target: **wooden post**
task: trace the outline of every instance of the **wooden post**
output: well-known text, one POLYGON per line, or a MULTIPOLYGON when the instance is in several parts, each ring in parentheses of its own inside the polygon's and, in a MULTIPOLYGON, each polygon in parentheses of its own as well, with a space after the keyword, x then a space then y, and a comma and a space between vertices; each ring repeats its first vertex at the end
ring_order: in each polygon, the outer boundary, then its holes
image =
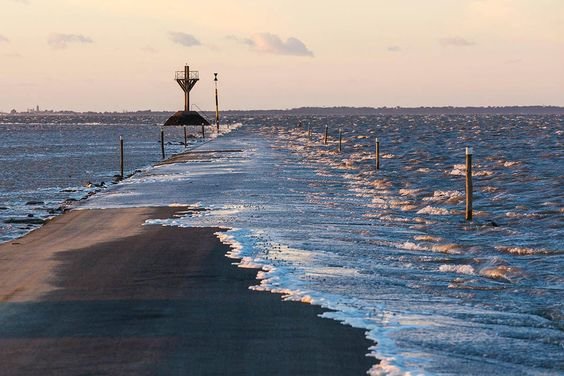
POLYGON ((201 126, 202 138, 205 139, 205 127, 203 123, 201 126))
POLYGON ((219 113, 218 94, 218 90, 217 86, 218 78, 217 79, 218 73, 214 73, 215 93, 216 114, 216 126, 218 134, 219 134, 220 127, 219 120, 220 122, 219 113))
POLYGON ((187 130, 185 125, 184 127, 184 145, 186 149, 187 146, 187 130))
POLYGON ((342 130, 343 129, 339 128, 339 139, 338 152, 340 153, 342 150, 342 130))
POLYGON ((124 143, 123 136, 120 136, 120 176, 122 180, 124 177, 124 143))
POLYGON ((161 147, 162 159, 165 159, 165 153, 164 136, 164 130, 161 126, 161 138, 160 136, 161 140, 161 147))
POLYGON ((472 178, 472 157, 473 151, 471 147, 466 147, 466 209, 465 214, 466 220, 471 221, 472 219, 472 197, 473 193, 472 178))
POLYGON ((378 138, 376 138, 375 141, 375 151, 376 165, 376 169, 379 170, 380 168, 380 142, 378 138))
POLYGON ((325 125, 324 141, 324 144, 327 145, 328 141, 328 125, 325 125))

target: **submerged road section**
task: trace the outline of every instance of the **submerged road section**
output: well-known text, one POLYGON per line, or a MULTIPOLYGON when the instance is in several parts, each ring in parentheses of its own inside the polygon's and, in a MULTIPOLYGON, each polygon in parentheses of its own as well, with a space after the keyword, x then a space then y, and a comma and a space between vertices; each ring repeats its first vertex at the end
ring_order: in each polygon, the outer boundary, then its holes
POLYGON ((250 285, 256 284, 257 269, 239 269, 224 255, 230 250, 214 236, 215 228, 187 228, 143 225, 147 219, 171 218, 182 213, 186 208, 155 207, 149 208, 94 209, 68 212, 21 239, 0 245, 0 374, 5 375, 81 375, 89 374, 142 375, 362 375, 369 369, 374 360, 365 356, 370 345, 362 330, 342 325, 336 321, 318 318, 323 309, 308 304, 281 301, 280 295, 248 290, 250 285))

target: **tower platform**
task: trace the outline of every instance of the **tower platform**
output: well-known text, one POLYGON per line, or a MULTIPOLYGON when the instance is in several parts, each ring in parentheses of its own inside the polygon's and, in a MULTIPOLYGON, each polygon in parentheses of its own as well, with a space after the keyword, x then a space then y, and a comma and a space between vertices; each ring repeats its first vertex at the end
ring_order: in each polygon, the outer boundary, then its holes
POLYGON ((202 116, 197 112, 195 111, 178 111, 173 115, 165 122, 164 126, 169 126, 190 125, 210 125, 210 123, 202 116))

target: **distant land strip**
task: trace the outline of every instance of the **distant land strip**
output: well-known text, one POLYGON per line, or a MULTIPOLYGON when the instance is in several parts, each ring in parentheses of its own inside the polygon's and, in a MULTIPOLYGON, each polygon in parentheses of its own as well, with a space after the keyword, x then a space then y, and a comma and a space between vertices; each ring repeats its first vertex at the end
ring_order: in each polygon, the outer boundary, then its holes
MULTIPOLYGON (((350 107, 343 106, 337 107, 304 107, 288 109, 253 110, 226 110, 220 112, 225 116, 261 116, 266 115, 275 116, 279 115, 294 116, 361 116, 380 115, 385 116, 408 115, 564 115, 564 107, 535 105, 536 106, 518 106, 456 107, 452 106, 436 107, 350 107)), ((117 116, 122 115, 127 116, 149 114, 155 116, 169 116, 173 111, 159 111, 149 110, 102 112, 88 111, 84 112, 70 111, 46 110, 48 111, 32 111, 7 113, 0 111, 0 115, 5 116, 54 115, 106 115, 117 116)), ((205 115, 210 116, 214 115, 215 111, 202 111, 205 115)))
POLYGON ((495 107, 490 107, 380 107, 376 108, 372 107, 304 107, 282 110, 253 110, 251 111, 239 110, 223 111, 224 114, 241 115, 288 115, 303 116, 322 115, 328 116, 333 115, 350 115, 357 116, 380 115, 478 115, 482 114, 487 115, 563 115, 564 113, 564 107, 554 106, 511 106, 495 107))

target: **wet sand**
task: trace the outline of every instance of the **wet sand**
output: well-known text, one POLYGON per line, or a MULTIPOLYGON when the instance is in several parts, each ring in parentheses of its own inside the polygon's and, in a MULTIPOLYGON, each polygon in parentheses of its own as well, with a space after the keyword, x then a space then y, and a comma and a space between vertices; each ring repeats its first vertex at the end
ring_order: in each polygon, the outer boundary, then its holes
POLYGON ((282 302, 279 295, 248 290, 248 286, 256 283, 256 270, 236 268, 224 254, 229 250, 212 234, 219 229, 163 227, 155 225, 143 226, 145 220, 151 218, 169 218, 186 208, 133 208, 129 209, 75 210, 58 217, 21 239, 0 245, 0 375, 11 375, 243 375, 363 375, 375 360, 364 356, 371 344, 364 336, 364 332, 317 316, 323 311, 318 307, 296 302, 282 302))

